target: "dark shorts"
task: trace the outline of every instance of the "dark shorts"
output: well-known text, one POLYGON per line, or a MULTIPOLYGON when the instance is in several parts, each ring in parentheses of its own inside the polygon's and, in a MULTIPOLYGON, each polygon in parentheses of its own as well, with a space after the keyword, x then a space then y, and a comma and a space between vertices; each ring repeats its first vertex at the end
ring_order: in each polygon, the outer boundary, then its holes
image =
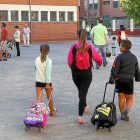
POLYGON ((117 85, 116 90, 118 93, 122 93, 130 95, 134 94, 133 93, 133 79, 129 78, 121 78, 116 81, 117 85))
MULTIPOLYGON (((35 85, 37 87, 46 87, 46 83, 36 82, 35 85)), ((52 83, 50 83, 50 88, 52 85, 52 83)))

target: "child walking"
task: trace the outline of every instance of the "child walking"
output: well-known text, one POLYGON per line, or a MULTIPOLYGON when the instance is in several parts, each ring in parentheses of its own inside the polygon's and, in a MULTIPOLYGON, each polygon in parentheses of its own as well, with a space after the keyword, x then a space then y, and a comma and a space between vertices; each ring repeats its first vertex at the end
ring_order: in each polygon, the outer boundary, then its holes
POLYGON ((112 56, 116 56, 116 46, 117 42, 116 41, 116 37, 113 37, 112 40, 112 44, 111 42, 112 48, 112 56))
POLYGON ((123 40, 121 43, 120 47, 120 51, 123 52, 117 56, 114 62, 111 72, 111 74, 109 82, 111 84, 113 84, 116 79, 117 86, 117 90, 119 99, 119 107, 121 114, 121 120, 129 121, 129 111, 132 105, 133 101, 133 87, 134 89, 133 84, 134 78, 135 76, 135 81, 140 81, 140 73, 138 63, 138 61, 135 55, 130 52, 131 46, 132 46, 131 41, 127 40, 123 40), (125 101, 126 99, 126 103, 125 101), (125 106, 126 104, 126 108, 125 106))
POLYGON ((45 44, 44 44, 40 46, 40 56, 37 57, 34 64, 34 68, 36 69, 36 85, 35 83, 36 87, 37 97, 37 101, 42 102, 42 94, 41 96, 42 89, 43 87, 47 87, 45 89, 47 96, 48 99, 50 98, 49 105, 50 111, 50 116, 54 116, 56 114, 57 110, 54 108, 53 107, 53 101, 52 96, 51 94, 52 90, 51 88, 52 88, 51 74, 52 66, 52 61, 49 57, 48 59, 48 54, 50 50, 49 45, 45 44), (51 98, 50 96, 50 94, 51 96, 51 98))

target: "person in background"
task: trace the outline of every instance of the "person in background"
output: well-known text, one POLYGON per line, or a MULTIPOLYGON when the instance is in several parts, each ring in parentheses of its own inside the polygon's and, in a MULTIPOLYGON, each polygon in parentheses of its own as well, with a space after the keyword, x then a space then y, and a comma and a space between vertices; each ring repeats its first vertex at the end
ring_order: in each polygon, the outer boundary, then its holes
MULTIPOLYGON (((91 33, 91 37, 92 43, 96 49, 99 54, 101 50, 101 52, 103 60, 103 66, 105 67, 107 65, 106 54, 106 43, 108 47, 109 46, 109 42, 107 28, 101 24, 103 24, 103 20, 101 17, 99 20, 99 24, 93 27, 90 33, 91 33)), ((96 68, 99 69, 99 66, 96 62, 96 68)))
POLYGON ((90 39, 91 41, 91 38, 90 33, 91 29, 88 24, 86 28, 87 34, 87 40, 90 39))
POLYGON ((29 46, 30 36, 30 29, 27 25, 26 23, 25 26, 23 29, 23 36, 24 46, 22 47, 27 47, 25 46, 29 47, 30 45, 29 46))
POLYGON ((116 46, 117 42, 116 41, 116 37, 113 37, 112 40, 112 44, 111 42, 112 48, 112 56, 116 56, 116 46))
POLYGON ((20 38, 20 34, 19 27, 17 26, 15 26, 15 32, 13 36, 15 39, 17 51, 17 56, 14 57, 20 57, 20 51, 19 46, 20 38))
POLYGON ((102 59, 94 47, 87 42, 86 41, 87 35, 87 31, 84 29, 79 29, 77 33, 79 38, 78 42, 77 43, 72 45, 69 51, 67 59, 69 67, 71 68, 72 73, 72 77, 73 81, 77 87, 78 88, 79 102, 79 116, 77 122, 81 124, 85 123, 86 121, 83 117, 84 112, 87 112, 89 105, 90 104, 86 102, 86 98, 88 91, 90 85, 92 80, 92 68, 93 64, 92 63, 92 58, 99 66, 102 65, 102 59), (82 59, 81 60, 81 56, 86 56, 82 59), (85 64, 86 68, 82 66, 85 64), (85 58, 87 59, 84 59, 85 58))
POLYGON ((121 26, 120 24, 120 30, 118 32, 118 36, 117 40, 119 44, 120 47, 120 45, 122 40, 126 40, 127 38, 127 32, 122 24, 121 26))
POLYGON ((0 61, 2 61, 2 50, 6 51, 5 52, 5 59, 4 57, 3 61, 7 61, 8 50, 7 49, 7 43, 8 31, 6 27, 6 24, 4 23, 2 23, 1 28, 2 28, 2 32, 0 40, 0 61))

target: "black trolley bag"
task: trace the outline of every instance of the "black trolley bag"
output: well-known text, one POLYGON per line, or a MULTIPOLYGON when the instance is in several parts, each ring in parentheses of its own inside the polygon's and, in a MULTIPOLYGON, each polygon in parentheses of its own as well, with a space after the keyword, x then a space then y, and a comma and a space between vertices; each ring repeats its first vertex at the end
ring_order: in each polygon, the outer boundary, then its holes
POLYGON ((101 104, 97 105, 94 111, 93 115, 91 119, 91 123, 94 125, 96 125, 96 131, 98 131, 98 129, 103 128, 101 129, 106 128, 111 132, 111 128, 116 125, 117 121, 116 114, 116 107, 114 103, 116 88, 116 82, 115 85, 113 99, 113 101, 111 102, 106 102, 104 101, 105 99, 106 92, 107 86, 109 82, 107 82, 105 86, 104 96, 103 98, 103 102, 101 104))

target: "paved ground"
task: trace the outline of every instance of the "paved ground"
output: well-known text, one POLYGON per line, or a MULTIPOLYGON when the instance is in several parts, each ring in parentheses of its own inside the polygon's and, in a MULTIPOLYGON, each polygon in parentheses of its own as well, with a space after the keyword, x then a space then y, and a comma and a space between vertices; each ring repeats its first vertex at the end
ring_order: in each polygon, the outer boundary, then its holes
MULTIPOLYGON (((76 122, 78 114, 77 107, 78 109, 78 101, 77 90, 71 78, 71 72, 67 64, 67 54, 71 45, 77 41, 68 41, 64 42, 48 42, 51 48, 49 56, 53 61, 53 67, 52 76, 54 91, 53 93, 54 105, 58 110, 57 116, 53 117, 48 117, 47 123, 42 133, 38 132, 34 127, 27 132, 23 129, 25 128, 23 121, 24 117, 28 110, 32 102, 36 100, 36 95, 34 83, 35 79, 35 71, 33 67, 34 60, 39 54, 39 47, 41 43, 34 43, 28 48, 24 48, 20 44, 21 54, 21 58, 15 58, 16 50, 10 51, 13 56, 6 62, 0 62, 0 111, 1 109, 0 118, 0 139, 3 140, 63 140, 94 140, 92 139, 103 140, 101 139, 108 140, 112 139, 119 140, 133 140, 131 139, 140 140, 140 134, 139 132, 140 128, 140 120, 139 118, 140 114, 139 109, 140 95, 140 91, 139 89, 140 83, 135 83, 135 87, 134 102, 131 110, 130 117, 130 122, 123 122, 119 120, 120 116, 118 108, 118 98, 116 94, 115 102, 117 106, 117 111, 118 121, 117 125, 113 128, 111 133, 105 130, 100 130, 96 133, 95 127, 90 122, 90 118, 96 105, 102 101, 105 83, 108 81, 111 67, 114 59, 114 57, 107 58, 108 64, 105 68, 101 67, 99 70, 93 69, 93 80, 88 93, 87 100, 89 101, 90 105, 88 113, 85 114, 85 118, 87 119, 87 123, 83 125, 78 125, 76 122)), ((132 51, 138 58, 140 63, 140 54, 139 37, 134 38, 130 37, 129 39, 132 41, 133 45, 132 51)), ((112 101, 113 86, 109 86, 108 93, 106 97, 107 101, 112 101)), ((44 92, 43 102, 47 102, 46 96, 44 92)), ((117 51, 119 54, 119 47, 117 47, 117 51)))

